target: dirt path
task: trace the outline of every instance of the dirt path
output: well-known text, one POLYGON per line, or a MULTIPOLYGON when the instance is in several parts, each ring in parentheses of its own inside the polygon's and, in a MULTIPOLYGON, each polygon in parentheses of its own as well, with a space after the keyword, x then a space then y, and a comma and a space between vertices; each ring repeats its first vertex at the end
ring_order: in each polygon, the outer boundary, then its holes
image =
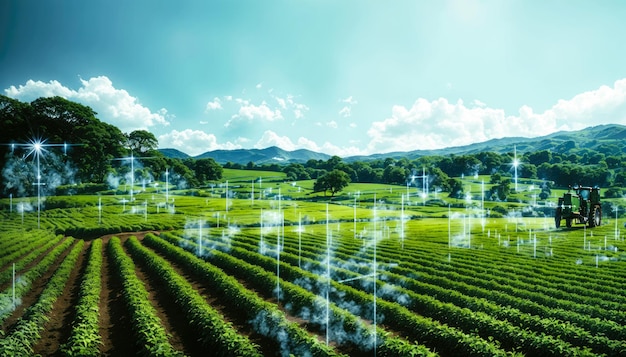
POLYGON ((136 355, 137 353, 135 341, 130 332, 130 323, 125 308, 122 297, 122 288, 121 283, 117 277, 111 272, 111 259, 107 251, 107 244, 112 236, 117 236, 125 240, 130 235, 123 235, 109 235, 102 237, 103 243, 103 252, 104 256, 101 273, 101 286, 99 310, 100 314, 100 318, 99 322, 102 345, 100 350, 103 356, 109 356, 136 355))
POLYGON ((49 320, 46 324, 44 332, 42 332, 40 339, 34 347, 34 353, 44 356, 53 356, 58 355, 59 346, 69 338, 71 331, 71 325, 74 315, 74 307, 77 302, 82 277, 87 260, 87 256, 91 242, 86 240, 77 262, 69 277, 62 295, 57 299, 49 316, 49 320))

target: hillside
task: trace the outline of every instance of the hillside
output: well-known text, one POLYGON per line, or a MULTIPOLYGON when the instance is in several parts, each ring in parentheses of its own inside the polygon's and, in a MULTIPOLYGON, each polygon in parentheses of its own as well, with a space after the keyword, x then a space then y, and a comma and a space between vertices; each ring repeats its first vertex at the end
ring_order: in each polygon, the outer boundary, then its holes
MULTIPOLYGON (((311 159, 318 160, 327 160, 331 156, 326 154, 314 152, 309 150, 303 149, 292 151, 287 151, 274 146, 263 149, 249 149, 221 150, 209 151, 194 157, 195 159, 208 158, 212 158, 218 163, 223 164, 230 162, 244 165, 249 162, 253 162, 258 165, 269 163, 303 163, 311 159)), ((159 149, 165 156, 175 158, 185 154, 175 149, 159 149)), ((184 157, 190 157, 189 155, 184 157)))
MULTIPOLYGON (((469 145, 432 150, 419 150, 404 152, 398 152, 382 153, 365 156, 353 156, 344 158, 345 162, 366 161, 388 158, 401 158, 406 156, 409 160, 424 156, 472 154, 489 151, 499 153, 512 152, 514 145, 519 154, 543 150, 549 150, 556 153, 567 153, 572 150, 587 149, 595 150, 604 152, 609 151, 623 152, 626 147, 626 126, 614 124, 590 127, 577 131, 561 131, 545 136, 532 138, 520 137, 511 137, 495 139, 469 145)), ((303 149, 292 151, 287 151, 274 146, 263 149, 245 149, 208 151, 193 158, 212 158, 222 164, 230 162, 244 165, 251 161, 256 164, 275 163, 304 163, 311 159, 318 160, 327 160, 331 156, 303 149)), ((184 158, 189 156, 175 149, 159 149, 165 156, 175 158, 184 158)))

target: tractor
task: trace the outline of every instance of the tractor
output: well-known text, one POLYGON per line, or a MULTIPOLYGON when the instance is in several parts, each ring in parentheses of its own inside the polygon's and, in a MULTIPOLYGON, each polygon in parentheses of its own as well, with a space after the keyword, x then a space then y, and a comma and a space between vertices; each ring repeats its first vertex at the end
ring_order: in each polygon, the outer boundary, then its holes
POLYGON ((590 227, 600 226, 602 213, 601 208, 599 187, 588 187, 578 186, 572 187, 570 186, 568 192, 558 199, 558 203, 555 214, 555 224, 556 228, 560 227, 562 218, 564 219, 568 228, 572 228, 572 223, 575 219, 581 224, 586 224, 590 227))

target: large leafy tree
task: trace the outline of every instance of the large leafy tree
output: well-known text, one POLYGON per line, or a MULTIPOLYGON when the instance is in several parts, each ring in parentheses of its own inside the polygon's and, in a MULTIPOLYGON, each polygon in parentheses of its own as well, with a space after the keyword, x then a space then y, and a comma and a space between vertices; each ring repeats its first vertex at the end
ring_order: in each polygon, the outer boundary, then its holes
MULTIPOLYGON (((124 136, 117 127, 102 122, 95 117, 96 113, 91 108, 60 97, 39 98, 30 103, 23 103, 5 96, 0 96, 0 120, 3 124, 3 128, 0 132, 0 141, 4 143, 27 143, 33 140, 44 140, 48 143, 69 143, 67 150, 57 149, 50 149, 51 154, 62 154, 62 160, 72 164, 76 170, 75 181, 102 182, 111 166, 111 159, 123 155, 123 146, 124 136)), ((0 157, 2 168, 10 158, 6 156, 9 147, 5 146, 1 149, 5 154, 0 157)))
POLYGON ((130 133, 125 134, 127 148, 133 152, 133 153, 144 154, 154 151, 158 148, 158 141, 154 135, 154 134, 144 130, 136 130, 130 133))
POLYGON ((204 158, 202 159, 188 159, 184 161, 187 166, 193 171, 195 172, 195 177, 198 182, 202 184, 210 180, 218 180, 222 178, 223 170, 222 166, 217 163, 214 159, 210 158, 204 158))
POLYGON ((327 191, 331 191, 331 198, 338 192, 339 192, 349 185, 350 181, 350 177, 343 171, 335 169, 319 177, 314 184, 314 192, 322 192, 323 190, 325 196, 327 191))

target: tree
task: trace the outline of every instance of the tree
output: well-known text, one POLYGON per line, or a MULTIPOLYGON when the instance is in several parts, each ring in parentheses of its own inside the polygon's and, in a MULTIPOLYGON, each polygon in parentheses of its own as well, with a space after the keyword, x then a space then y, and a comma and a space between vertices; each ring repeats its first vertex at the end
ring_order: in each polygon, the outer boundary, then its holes
POLYGON ((156 150, 158 146, 158 141, 154 135, 154 134, 144 130, 136 130, 128 134, 125 134, 126 140, 126 147, 135 153, 144 154, 151 151, 156 150))
POLYGON ((283 168, 283 172, 286 174, 287 180, 293 181, 302 180, 310 180, 311 178, 305 167, 301 164, 295 163, 291 163, 283 168))
POLYGON ((338 192, 342 190, 347 187, 350 182, 350 177, 344 172, 340 170, 335 169, 318 178, 314 184, 314 192, 324 192, 324 195, 326 195, 326 191, 330 191, 332 198, 338 192))
POLYGON ((463 198, 464 192, 463 186, 461 180, 453 178, 450 178, 448 184, 450 188, 450 192, 448 197, 453 198, 463 198))
POLYGON ((222 179, 223 169, 214 159, 210 158, 199 159, 191 160, 187 166, 195 172, 195 179, 202 184, 210 180, 217 180, 222 179))
POLYGON ((505 201, 509 194, 510 194, 510 190, 511 180, 507 178, 500 178, 499 182, 491 182, 495 184, 490 190, 489 194, 492 199, 496 198, 501 201, 505 201))
POLYGON ((405 184, 408 176, 408 172, 403 167, 391 165, 385 168, 383 174, 383 182, 390 184, 405 184))

